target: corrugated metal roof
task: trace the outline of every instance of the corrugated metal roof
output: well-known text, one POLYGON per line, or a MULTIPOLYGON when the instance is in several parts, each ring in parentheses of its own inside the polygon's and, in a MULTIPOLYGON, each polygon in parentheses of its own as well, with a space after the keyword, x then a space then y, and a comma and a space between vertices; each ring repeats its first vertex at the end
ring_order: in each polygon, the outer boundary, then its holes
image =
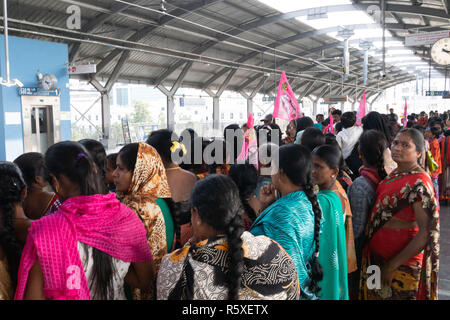
MULTIPOLYGON (((20 20, 25 23, 10 22, 10 27, 23 30, 9 32, 13 35, 78 44, 70 47, 74 61, 89 61, 105 67, 98 72, 99 77, 107 77, 111 75, 121 55, 116 55, 118 45, 132 51, 118 79, 141 80, 154 84, 172 85, 189 61, 186 57, 196 60, 184 77, 183 84, 201 88, 208 84, 210 88, 219 89, 235 66, 240 66, 226 85, 230 90, 242 90, 241 84, 249 83, 247 90, 253 89, 264 75, 270 71, 286 70, 293 78, 306 74, 315 75, 311 80, 321 80, 327 81, 331 78, 338 83, 341 76, 341 61, 331 59, 342 54, 342 45, 339 41, 324 34, 317 34, 307 37, 315 30, 292 17, 284 18, 282 14, 256 0, 176 0, 166 1, 167 15, 157 11, 160 7, 160 0, 129 0, 122 2, 111 0, 38 0, 8 0, 9 18, 20 20), (65 28, 68 15, 65 9, 74 4, 81 8, 82 30, 84 34, 29 25, 25 22, 41 23, 46 26, 65 28), (326 64, 334 70, 318 74, 318 70, 325 70, 322 64, 326 64), (169 49, 172 56, 158 53, 158 49, 169 49), (49 35, 34 35, 31 31, 38 31, 49 35), (305 57, 318 60, 314 62, 301 60, 305 57), (216 62, 203 62, 208 58, 215 58, 216 62), (67 38, 77 38, 82 41, 71 40, 67 38), (122 42, 131 38, 133 42, 122 42), (135 51, 136 44, 140 51, 135 51)), ((409 10, 386 16, 386 23, 420 26, 436 26, 450 22, 442 14, 422 16, 409 10)), ((359 63, 351 65, 351 70, 359 70, 357 74, 353 74, 347 83, 353 85, 355 76, 361 77, 362 61, 362 52, 352 48, 352 61, 359 63)), ((441 0, 426 0, 421 7, 431 9, 438 13, 446 11, 441 0)), ((401 5, 413 8, 411 1, 387 1, 388 5, 401 5)), ((387 87, 401 81, 394 79, 380 83, 380 87, 387 87)), ((398 78, 412 79, 407 72, 397 69, 398 78)), ((404 36, 411 31, 394 29, 393 36, 404 36)), ((378 4, 378 1, 360 0, 359 5, 378 4)), ((300 90, 310 79, 299 78, 300 90)), ((273 88, 273 81, 268 81, 263 88, 273 88)), ((377 71, 380 67, 380 63, 371 62, 377 71)), ((376 81, 370 84, 371 88, 379 87, 376 81)), ((322 91, 322 86, 318 87, 312 94, 322 91)), ((272 71, 271 79, 275 77, 272 71)))

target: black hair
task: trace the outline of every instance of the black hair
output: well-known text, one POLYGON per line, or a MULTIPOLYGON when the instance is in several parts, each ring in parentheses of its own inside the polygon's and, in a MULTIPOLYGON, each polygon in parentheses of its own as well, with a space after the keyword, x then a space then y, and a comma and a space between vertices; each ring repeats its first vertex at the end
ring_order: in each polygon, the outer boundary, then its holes
POLYGON ((329 168, 334 169, 340 169, 342 165, 342 154, 341 149, 335 146, 326 144, 321 146, 320 146, 313 150, 312 154, 319 157, 320 158, 326 163, 329 168))
POLYGON ((241 129, 241 127, 237 124, 231 124, 227 126, 224 129, 223 137, 225 140, 226 136, 226 132, 227 130, 231 130, 235 131, 241 129))
POLYGON ((409 134, 409 135, 416 147, 416 150, 420 152, 423 152, 425 149, 425 142, 423 134, 418 130, 413 128, 404 128, 400 130, 397 135, 405 133, 409 134))
POLYGON ((385 137, 388 144, 388 147, 390 147, 392 140, 393 136, 392 132, 388 126, 387 121, 383 118, 381 114, 375 111, 371 111, 370 113, 363 117, 362 122, 363 126, 363 130, 368 130, 373 129, 381 132, 385 137))
MULTIPOLYGON (((332 169, 339 169, 337 177, 341 179, 344 175, 344 172, 351 176, 354 174, 349 168, 346 163, 343 157, 341 149, 337 143, 333 144, 325 144, 320 146, 313 150, 313 154, 319 157, 332 169)), ((344 187, 345 190, 345 186, 344 187)))
POLYGON ((22 248, 18 240, 17 240, 14 228, 14 204, 22 202, 22 191, 26 188, 26 184, 23 178, 20 170, 16 164, 10 162, 2 161, 0 163, 0 210, 0 245, 6 255, 8 266, 8 271, 14 288, 16 288, 22 248))
POLYGON ((340 149, 340 147, 336 139, 336 137, 335 135, 330 133, 327 133, 323 136, 325 136, 325 143, 323 144, 331 145, 336 147, 340 149))
POLYGON ((219 232, 225 232, 229 247, 229 269, 227 273, 226 281, 228 286, 228 300, 237 300, 241 283, 241 276, 244 268, 242 242, 241 236, 244 231, 241 214, 242 210, 242 205, 240 200, 238 188, 231 178, 223 175, 212 174, 197 182, 192 190, 191 199, 192 207, 197 208, 201 220, 219 232))
POLYGON ((341 131, 342 131, 343 127, 341 120, 340 122, 336 123, 334 126, 335 132, 338 133, 341 131))
POLYGON ((426 128, 420 125, 413 125, 412 128, 417 130, 423 135, 424 135, 426 128))
POLYGON ((103 188, 107 191, 108 189, 106 183, 106 173, 107 169, 106 156, 106 152, 104 147, 102 143, 96 140, 90 139, 83 139, 78 142, 86 148, 99 171, 98 173, 101 177, 103 182, 103 188))
POLYGON ((63 141, 50 146, 45 154, 45 166, 49 173, 54 175, 57 179, 62 173, 71 181, 79 186, 81 194, 87 196, 97 194, 106 194, 102 187, 103 183, 100 176, 97 173, 95 164, 90 154, 87 150, 81 143, 69 141, 63 141))
POLYGON ((36 152, 28 152, 30 153, 25 153, 20 156, 13 161, 19 168, 22 173, 24 179, 29 190, 32 184, 36 182, 36 177, 40 176, 45 179, 46 178, 44 162, 44 155, 40 153, 36 152))
POLYGON ((378 175, 383 180, 387 175, 384 164, 384 159, 383 155, 387 147, 387 142, 384 136, 381 132, 374 130, 365 130, 362 134, 359 140, 359 149, 361 153, 364 157, 368 164, 376 168, 378 175))
POLYGON ((279 152, 279 167, 294 185, 300 186, 305 193, 312 206, 314 214, 314 240, 316 245, 311 264, 311 278, 310 291, 316 294, 320 291, 319 282, 323 277, 323 271, 317 259, 317 254, 319 251, 319 243, 320 223, 322 216, 322 212, 314 192, 314 185, 312 181, 312 172, 313 162, 311 152, 304 146, 296 144, 290 144, 280 147, 279 152))
POLYGON ((337 115, 341 116, 342 115, 342 111, 338 109, 335 109, 332 113, 332 115, 337 115))
POLYGON ((94 162, 99 170, 103 178, 105 178, 106 174, 106 152, 104 147, 102 143, 96 140, 90 139, 83 139, 78 142, 81 144, 85 147, 90 154, 94 162))
POLYGON ((137 157, 139 149, 139 143, 132 143, 122 147, 118 154, 119 157, 120 155, 120 160, 129 171, 134 171, 137 159, 137 157))
MULTIPOLYGON (((170 150, 174 141, 179 142, 179 139, 177 135, 173 133, 173 131, 166 129, 159 129, 161 130, 154 131, 150 134, 146 141, 146 143, 154 147, 160 156, 164 163, 172 163, 172 151, 170 150)), ((175 152, 180 152, 180 155, 183 156, 183 151, 180 149, 175 152)))
MULTIPOLYGON (((217 172, 217 168, 220 168, 226 165, 227 156, 228 157, 233 157, 229 154, 227 154, 227 144, 229 150, 230 146, 229 148, 229 142, 219 139, 215 139, 208 144, 213 144, 217 145, 220 149, 220 144, 222 146, 222 150, 223 158, 221 159, 217 159, 218 161, 214 160, 214 162, 207 165, 208 171, 208 173, 213 174, 217 172)), ((216 159, 216 148, 212 149, 211 154, 210 154, 213 159, 216 159)), ((236 144, 234 147, 236 151, 236 144)))
MULTIPOLYGON (((45 154, 45 165, 49 172, 59 179, 61 174, 65 175, 68 179, 80 187, 81 195, 86 196, 97 194, 104 194, 108 192, 104 187, 104 180, 102 181, 96 170, 96 166, 90 154, 87 150, 81 143, 69 141, 63 141, 50 146, 45 154)), ((111 256, 93 247, 93 274, 92 283, 95 283, 96 291, 94 295, 98 298, 103 299, 108 299, 109 293, 112 293, 113 268, 111 256)))
POLYGON ((312 119, 309 117, 302 117, 297 119, 296 120, 296 129, 297 133, 306 129, 306 128, 313 127, 314 127, 314 123, 312 119))
POLYGON ((442 131, 444 130, 444 124, 441 118, 431 118, 428 123, 428 125, 430 128, 436 125, 436 124, 439 125, 442 131))
POLYGON ((118 153, 112 153, 107 155, 107 162, 108 162, 112 164, 112 168, 115 169, 116 169, 117 165, 116 166, 116 162, 118 154, 118 153))
POLYGON ((306 129, 305 129, 302 135, 300 140, 300 144, 306 147, 311 151, 315 149, 318 146, 324 144, 326 139, 324 134, 323 134, 321 130, 315 127, 310 127, 306 129))
POLYGON ((240 126, 237 124, 230 124, 224 128, 223 137, 224 141, 229 144, 233 146, 231 150, 234 153, 228 155, 233 162, 237 159, 241 150, 239 148, 239 140, 243 141, 244 137, 244 133, 240 126), (231 137, 227 137, 227 130, 231 130, 233 131, 233 135, 231 137))
POLYGON ((356 122, 356 117, 354 112, 346 112, 342 114, 341 121, 342 126, 345 130, 345 128, 349 128, 354 126, 356 122))
POLYGON ((247 163, 245 164, 236 164, 231 166, 228 176, 234 181, 238 188, 240 196, 241 201, 245 211, 249 218, 253 221, 256 219, 256 214, 249 204, 248 199, 254 195, 257 187, 258 177, 258 172, 256 168, 251 164, 247 163))
POLYGON ((437 128, 433 126, 429 128, 431 129, 430 130, 433 136, 437 139, 440 137, 441 133, 441 131, 437 128))
POLYGON ((278 145, 281 145, 282 143, 282 133, 281 129, 278 124, 274 123, 272 123, 268 126, 273 130, 270 132, 278 131, 278 140, 276 141, 272 141, 274 140, 274 136, 273 138, 271 133, 271 138, 270 142, 272 142, 278 145))

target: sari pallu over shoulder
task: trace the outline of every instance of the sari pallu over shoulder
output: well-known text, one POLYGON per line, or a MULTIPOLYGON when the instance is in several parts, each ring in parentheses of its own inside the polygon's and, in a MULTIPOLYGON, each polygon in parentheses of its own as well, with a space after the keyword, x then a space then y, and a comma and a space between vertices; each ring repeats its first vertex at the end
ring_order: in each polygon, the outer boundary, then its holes
POLYGON ((360 290, 360 299, 366 299, 374 294, 378 299, 389 298, 389 286, 380 290, 369 290, 367 287, 367 281, 369 276, 366 272, 368 267, 372 264, 369 246, 369 242, 375 234, 378 231, 399 212, 418 201, 429 215, 430 221, 430 227, 429 236, 424 251, 423 260, 420 269, 402 265, 396 272, 396 274, 410 275, 411 279, 418 278, 418 282, 417 295, 412 298, 423 300, 437 300, 438 284, 439 256, 439 212, 434 194, 432 183, 428 174, 419 172, 398 173, 394 171, 380 183, 377 193, 377 199, 367 226, 365 232, 365 248, 363 252, 361 273, 360 290), (382 193, 383 188, 389 188, 387 192, 382 193))
POLYGON ((116 200, 114 194, 103 195, 83 196, 69 199, 64 202, 56 213, 42 218, 33 222, 30 228, 26 244, 23 251, 19 271, 18 284, 15 296, 16 301, 23 299, 30 270, 38 258, 41 267, 44 280, 44 295, 47 299, 62 300, 90 300, 90 294, 77 246, 77 242, 82 242, 125 262, 144 262, 152 260, 152 256, 147 244, 145 229, 141 222, 131 210, 116 200))
POLYGON ((132 209, 141 220, 147 231, 147 241, 154 258, 156 272, 159 268, 160 261, 167 252, 167 246, 165 225, 163 213, 155 201, 159 198, 170 198, 171 195, 164 166, 160 157, 156 150, 151 146, 145 143, 139 143, 139 147, 134 171, 128 193, 118 192, 116 194, 120 202, 132 209))

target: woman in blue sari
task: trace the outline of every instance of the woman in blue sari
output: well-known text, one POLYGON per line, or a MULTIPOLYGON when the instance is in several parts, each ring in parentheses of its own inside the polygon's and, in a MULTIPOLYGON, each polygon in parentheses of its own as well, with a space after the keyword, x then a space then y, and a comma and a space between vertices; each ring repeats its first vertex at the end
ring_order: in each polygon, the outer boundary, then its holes
POLYGON ((280 147, 279 152, 278 170, 273 170, 271 175, 273 184, 262 188, 260 196, 260 200, 268 206, 256 219, 250 230, 253 235, 264 235, 278 242, 288 253, 295 263, 300 283, 302 299, 317 299, 317 294, 320 289, 317 284, 322 278, 322 270, 317 259, 319 248, 319 238, 321 211, 313 190, 312 175, 312 156, 306 147, 294 144, 290 144, 280 147), (280 192, 281 198, 276 200, 276 191, 280 192))

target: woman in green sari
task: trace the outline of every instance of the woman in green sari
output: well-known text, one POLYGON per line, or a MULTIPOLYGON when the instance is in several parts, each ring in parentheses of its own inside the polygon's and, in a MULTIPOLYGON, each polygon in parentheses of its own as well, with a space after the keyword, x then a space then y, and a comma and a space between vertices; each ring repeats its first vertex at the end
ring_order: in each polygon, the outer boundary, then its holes
POLYGON ((340 158, 340 150, 335 147, 328 145, 323 145, 314 149, 313 154, 313 169, 312 174, 314 183, 318 186, 320 191, 317 196, 322 212, 321 231, 319 237, 320 248, 318 260, 323 269, 323 278, 319 285, 321 288, 318 297, 323 300, 348 300, 347 256, 346 255, 346 243, 344 217, 341 201, 337 194, 333 190, 335 187, 338 171, 340 158))
POLYGON ((296 266, 301 292, 301 299, 317 299, 317 293, 320 289, 317 284, 322 278, 322 270, 317 260, 317 254, 319 250, 319 236, 321 216, 321 211, 314 192, 311 173, 312 169, 312 159, 310 151, 306 147, 295 144, 288 144, 279 148, 278 167, 274 168, 271 176, 273 184, 267 187, 263 187, 260 196, 260 200, 266 208, 255 220, 249 232, 255 236, 264 235, 276 241, 286 250, 293 260, 296 266), (281 198, 277 200, 276 195, 277 190, 281 194, 281 198))

